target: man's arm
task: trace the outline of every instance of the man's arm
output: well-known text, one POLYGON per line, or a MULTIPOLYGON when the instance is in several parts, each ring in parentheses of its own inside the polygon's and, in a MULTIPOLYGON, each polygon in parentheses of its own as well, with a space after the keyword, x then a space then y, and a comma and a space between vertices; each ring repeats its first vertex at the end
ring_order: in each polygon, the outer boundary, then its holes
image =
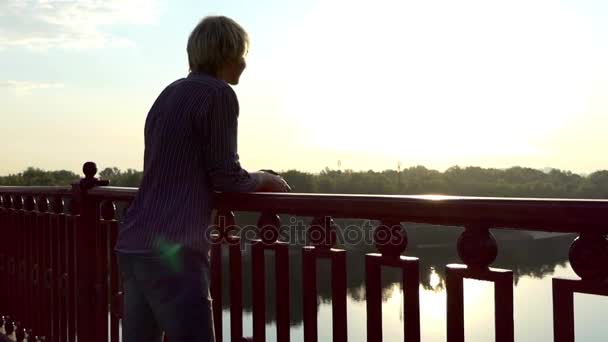
POLYGON ((207 171, 213 190, 225 192, 248 192, 255 191, 258 186, 258 175, 248 172, 241 167, 237 150, 237 142, 238 120, 239 108, 236 96, 231 87, 227 86, 218 90, 211 100, 207 119, 208 127, 208 136, 207 145, 205 148, 205 159, 207 171))

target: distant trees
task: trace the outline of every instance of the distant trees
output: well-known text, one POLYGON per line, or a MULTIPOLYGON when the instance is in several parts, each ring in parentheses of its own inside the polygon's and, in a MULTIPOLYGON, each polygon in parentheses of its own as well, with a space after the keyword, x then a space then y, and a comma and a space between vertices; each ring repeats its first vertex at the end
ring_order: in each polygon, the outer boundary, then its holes
POLYGON ((17 186, 53 185, 68 185, 79 180, 80 176, 70 171, 65 170, 53 171, 46 171, 38 168, 30 167, 23 172, 6 176, 0 176, 0 185, 17 186))
POLYGON ((99 177, 103 179, 107 179, 111 181, 111 185, 116 186, 131 187, 135 187, 139 186, 143 174, 141 171, 137 171, 133 169, 127 169, 126 171, 122 171, 115 167, 108 167, 99 172, 99 177))
MULTIPOLYGON (((334 170, 327 168, 318 173, 309 173, 296 170, 289 170, 282 173, 295 192, 312 193, 381 194, 438 194, 472 196, 523 197, 595 198, 608 198, 608 170, 603 170, 595 172, 587 176, 583 176, 567 171, 553 169, 547 172, 530 168, 518 167, 503 169, 453 166, 442 172, 425 168, 424 166, 415 166, 399 171, 393 170, 373 171, 334 170)), ((0 177, 0 185, 67 185, 79 180, 81 176, 69 171, 46 171, 31 167, 21 173, 0 177)), ((130 169, 124 171, 114 167, 107 167, 99 172, 99 177, 111 180, 111 185, 136 187, 141 183, 142 172, 130 169)))
POLYGON ((471 196, 522 197, 598 198, 608 198, 608 171, 598 171, 587 176, 582 176, 569 171, 553 170, 546 172, 530 168, 516 167, 505 169, 454 166, 443 172, 428 169, 422 166, 414 166, 401 171, 387 170, 380 172, 369 171, 357 172, 350 170, 343 171, 326 169, 318 174, 304 173, 294 170, 282 174, 297 192, 384 194, 437 194, 471 196))

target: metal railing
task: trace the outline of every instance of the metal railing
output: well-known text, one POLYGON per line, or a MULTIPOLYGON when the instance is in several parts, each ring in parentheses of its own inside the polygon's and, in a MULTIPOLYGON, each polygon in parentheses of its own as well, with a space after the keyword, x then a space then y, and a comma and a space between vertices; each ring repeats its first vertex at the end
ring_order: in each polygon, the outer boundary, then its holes
MULTIPOLYGON (((317 315, 316 260, 329 259, 331 266, 332 331, 334 341, 346 341, 348 328, 346 259, 349 252, 335 247, 341 231, 333 219, 354 218, 379 221, 372 236, 376 251, 365 256, 365 269, 367 341, 382 341, 381 267, 386 266, 401 269, 404 292, 404 341, 420 341, 419 259, 405 255, 408 243, 407 232, 400 223, 409 222, 465 226, 464 230, 455 243, 462 263, 446 265, 447 317, 447 341, 464 341, 463 279, 470 278, 495 282, 495 341, 514 341, 513 306, 513 271, 490 267, 498 254, 498 246, 490 230, 502 228, 579 234, 569 249, 569 262, 580 279, 553 279, 554 341, 574 341, 573 292, 608 295, 608 241, 608 200, 585 200, 482 198, 443 196, 388 196, 256 193, 217 193, 215 203, 216 215, 211 244, 214 319, 217 341, 223 341, 222 299, 226 290, 230 301, 230 335, 233 342, 245 340, 265 341, 267 305, 264 295, 267 285, 265 251, 275 253, 276 325, 278 341, 290 341, 290 297, 301 296, 303 305, 304 341, 317 341, 317 315), (243 338, 243 286, 243 243, 247 243, 251 256, 253 337, 243 338), (279 214, 311 218, 305 229, 305 243, 295 246, 285 233, 279 214), (290 293, 290 249, 301 253, 301 293, 290 293), (234 211, 259 212, 254 237, 241 234, 244 229, 236 224, 234 211), (223 254, 228 253, 230 283, 222 282, 223 254)), ((111 187, 95 178, 96 168, 88 162, 84 167, 85 179, 69 187, 0 187, 0 323, 5 332, 18 340, 75 341, 118 341, 122 302, 119 278, 113 251, 121 212, 117 206, 125 210, 137 192, 136 188, 111 187)))

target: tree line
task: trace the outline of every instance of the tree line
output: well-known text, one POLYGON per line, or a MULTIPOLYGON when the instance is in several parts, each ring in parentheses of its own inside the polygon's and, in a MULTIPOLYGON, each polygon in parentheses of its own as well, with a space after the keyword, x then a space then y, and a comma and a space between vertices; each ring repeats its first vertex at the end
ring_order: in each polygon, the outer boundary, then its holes
MULTIPOLYGON (((291 169, 281 174, 289 182, 295 192, 310 193, 379 194, 438 194, 472 196, 522 197, 596 198, 608 198, 608 170, 602 170, 586 175, 580 175, 569 171, 554 169, 546 171, 523 167, 513 167, 506 169, 453 166, 442 172, 421 166, 416 166, 401 170, 369 171, 337 170, 327 168, 318 173, 310 173, 291 169)), ((0 177, 0 185, 26 186, 39 185, 68 185, 79 180, 82 176, 67 170, 49 171, 31 167, 22 172, 0 177)), ((109 179, 113 186, 137 187, 140 183, 143 172, 132 169, 122 170, 115 167, 107 167, 99 172, 98 176, 104 179, 109 179)))

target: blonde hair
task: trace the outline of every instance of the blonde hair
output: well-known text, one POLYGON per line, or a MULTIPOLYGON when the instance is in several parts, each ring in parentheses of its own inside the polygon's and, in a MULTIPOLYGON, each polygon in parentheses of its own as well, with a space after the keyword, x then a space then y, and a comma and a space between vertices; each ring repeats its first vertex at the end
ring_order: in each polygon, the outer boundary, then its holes
POLYGON ((188 40, 187 49, 190 70, 193 72, 204 72, 215 76, 220 67, 226 62, 238 60, 246 54, 249 44, 249 38, 247 33, 240 25, 230 18, 223 16, 207 16, 201 20, 191 33, 188 40))

